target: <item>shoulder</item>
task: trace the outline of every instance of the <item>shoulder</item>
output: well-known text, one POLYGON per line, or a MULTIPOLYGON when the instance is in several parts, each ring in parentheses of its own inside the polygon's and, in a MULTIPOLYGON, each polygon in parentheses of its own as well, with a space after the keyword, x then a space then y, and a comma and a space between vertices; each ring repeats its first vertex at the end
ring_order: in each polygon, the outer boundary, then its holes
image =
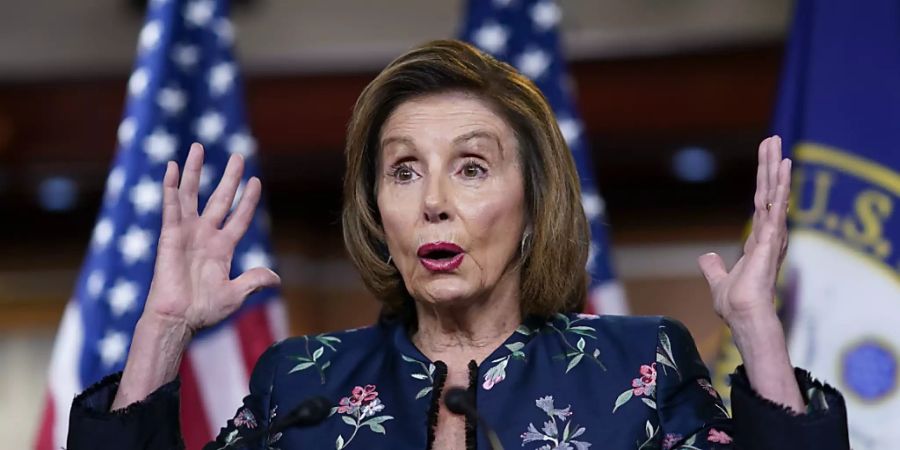
POLYGON ((260 359, 258 364, 276 364, 282 367, 278 374, 290 373, 318 366, 327 368, 336 363, 338 359, 342 361, 364 358, 367 354, 370 358, 373 353, 385 348, 384 342, 388 337, 388 333, 384 326, 378 325, 374 325, 365 327, 290 337, 272 345, 260 359), (285 372, 286 362, 288 367, 285 372))

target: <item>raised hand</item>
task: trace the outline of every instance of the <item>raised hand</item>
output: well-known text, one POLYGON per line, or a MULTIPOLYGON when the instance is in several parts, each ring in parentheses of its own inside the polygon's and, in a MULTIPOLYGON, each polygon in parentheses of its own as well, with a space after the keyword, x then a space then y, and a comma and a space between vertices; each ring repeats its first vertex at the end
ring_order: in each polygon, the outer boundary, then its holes
POLYGON ((176 163, 169 162, 163 182, 163 221, 152 282, 143 313, 137 324, 123 375, 111 408, 115 410, 145 399, 149 394, 176 377, 184 351, 195 331, 221 321, 238 308, 248 295, 259 288, 278 285, 281 279, 268 268, 254 268, 231 280, 230 271, 235 247, 249 226, 260 197, 261 183, 255 176, 248 181, 237 206, 230 210, 244 169, 241 156, 232 156, 217 187, 207 203, 202 214, 198 214, 198 195, 203 158, 203 146, 194 143, 185 162, 184 175, 179 186, 179 171, 176 163))
POLYGON ((775 135, 763 141, 759 146, 757 174, 757 189, 754 197, 755 209, 752 222, 752 230, 744 245, 743 254, 729 273, 720 256, 714 253, 705 254, 699 258, 700 267, 710 286, 713 295, 715 311, 728 323, 741 318, 775 314, 774 303, 776 278, 787 247, 786 215, 790 188, 791 160, 782 158, 781 139, 775 135))
POLYGON ((699 265, 710 286, 714 301, 714 309, 731 329, 733 339, 741 355, 751 385, 758 394, 774 402, 788 407, 800 414, 806 409, 787 351, 783 330, 774 306, 776 280, 787 246, 786 216, 789 196, 791 160, 782 158, 780 137, 773 136, 760 143, 757 172, 757 190, 754 198, 755 206, 751 233, 744 246, 744 253, 729 273, 720 256, 712 252, 699 257, 699 265))
POLYGON ((202 213, 198 215, 198 194, 203 157, 202 145, 194 143, 191 148, 184 167, 184 173, 179 187, 177 163, 169 162, 163 182, 163 221, 158 245, 155 269, 144 313, 175 321, 181 321, 191 332, 216 324, 238 308, 250 293, 263 287, 279 285, 280 280, 277 274, 266 268, 253 268, 231 281, 230 270, 235 247, 248 228, 260 197, 261 185, 258 178, 253 177, 247 182, 239 203, 229 215, 243 171, 243 159, 239 156, 231 156, 219 184, 209 199, 202 213))

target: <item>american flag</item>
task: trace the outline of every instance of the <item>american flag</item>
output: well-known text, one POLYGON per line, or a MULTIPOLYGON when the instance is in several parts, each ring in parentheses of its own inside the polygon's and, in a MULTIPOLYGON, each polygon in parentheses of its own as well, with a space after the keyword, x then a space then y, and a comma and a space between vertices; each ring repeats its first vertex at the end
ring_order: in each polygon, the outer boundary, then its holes
POLYGON ((470 42, 499 59, 511 64, 535 83, 548 100, 556 115, 560 129, 574 157, 581 180, 582 203, 590 224, 591 242, 587 268, 591 278, 588 308, 593 312, 607 314, 627 314, 628 310, 623 290, 615 277, 610 258, 604 202, 596 187, 587 137, 573 98, 572 88, 559 38, 560 8, 554 0, 469 0, 461 35, 463 40, 470 42))
MULTIPOLYGON (((226 0, 151 0, 139 36, 135 67, 127 83, 127 107, 117 133, 118 145, 115 160, 108 177, 102 206, 72 298, 66 309, 54 345, 45 410, 35 447, 40 450, 61 449, 65 444, 70 406, 74 396, 104 376, 123 369, 135 324, 141 315, 152 275, 161 224, 162 181, 167 161, 175 160, 182 166, 191 142, 204 143, 206 158, 201 177, 200 209, 217 183, 231 154, 242 154, 246 161, 244 181, 259 174, 255 141, 248 130, 239 75, 232 51, 234 35, 226 0)), ((284 307, 277 291, 269 289, 253 294, 235 314, 221 324, 197 335, 186 353, 180 371, 182 383, 182 430, 187 448, 198 448, 210 440, 234 413, 248 389, 249 374, 259 355, 274 341, 287 335, 284 307)), ((235 250, 232 277, 253 267, 272 266, 266 215, 259 209, 247 233, 235 250)))

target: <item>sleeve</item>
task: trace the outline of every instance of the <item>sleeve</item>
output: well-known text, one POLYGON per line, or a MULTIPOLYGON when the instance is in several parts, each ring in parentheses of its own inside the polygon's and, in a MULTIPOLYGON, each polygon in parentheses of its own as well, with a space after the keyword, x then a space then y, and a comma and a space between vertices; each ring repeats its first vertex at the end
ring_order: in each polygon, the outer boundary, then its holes
MULTIPOLYGON (((107 450, 127 448, 137 450, 161 450, 184 449, 179 418, 180 405, 179 401, 180 379, 175 380, 160 387, 143 400, 116 411, 109 410, 116 395, 122 372, 109 376, 87 389, 75 398, 71 408, 67 441, 67 450, 107 450)), ((277 436, 269 436, 267 432, 270 421, 276 412, 270 406, 275 376, 279 360, 278 344, 271 347, 259 358, 251 376, 249 395, 245 397, 235 416, 220 431, 216 440, 205 445, 203 450, 240 449, 267 449, 270 441, 277 440, 277 436)))
POLYGON ((660 447, 664 450, 677 449, 734 449, 732 423, 720 397, 711 385, 709 373, 701 358, 689 331, 680 322, 663 317, 659 323, 656 356, 656 399, 659 422, 660 447))
POLYGON ((845 450, 850 448, 849 443, 846 407, 842 396, 837 390, 812 378, 809 373, 801 369, 795 369, 795 376, 801 391, 807 404, 807 413, 797 414, 784 407, 762 397, 753 390, 742 365, 735 372, 731 375, 732 389, 731 395, 734 418, 735 437, 746 449, 778 449, 813 448, 825 450, 845 450))

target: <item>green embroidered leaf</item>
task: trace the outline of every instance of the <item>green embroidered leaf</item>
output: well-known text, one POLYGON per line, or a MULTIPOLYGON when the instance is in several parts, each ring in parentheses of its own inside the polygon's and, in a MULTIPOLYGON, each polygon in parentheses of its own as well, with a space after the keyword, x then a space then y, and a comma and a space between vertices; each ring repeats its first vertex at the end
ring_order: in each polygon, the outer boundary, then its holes
POLYGON ((581 351, 583 352, 585 345, 585 341, 583 337, 581 338, 579 338, 579 340, 577 343, 577 348, 581 351))
POLYGON ((233 430, 226 436, 225 441, 226 444, 230 444, 234 442, 239 432, 236 428, 235 430, 233 430))
POLYGON ((329 412, 329 417, 330 417, 336 413, 338 409, 337 407, 332 407, 330 413, 329 412))
POLYGON ((321 370, 323 371, 327 369, 331 365, 331 361, 327 361, 322 365, 321 370))
POLYGON ((526 345, 522 342, 513 342, 515 343, 508 344, 507 343, 506 348, 510 350, 511 352, 515 352, 523 348, 526 345))
POLYGON ((415 379, 422 380, 426 380, 429 378, 428 375, 424 374, 416 373, 415 374, 411 374, 411 377, 415 379))
POLYGON ((371 431, 382 434, 386 434, 386 432, 383 426, 379 424, 369 424, 368 426, 371 430, 371 431))
POLYGON ((685 441, 684 445, 688 446, 692 446, 696 441, 697 435, 695 434, 691 436, 690 437, 690 438, 685 441))
POLYGON ((556 315, 557 319, 562 320, 565 324, 566 328, 570 328, 571 323, 570 319, 565 314, 557 313, 556 315))
POLYGON ((292 373, 306 369, 311 367, 316 363, 310 362, 303 362, 293 367, 289 372, 289 374, 292 373))
POLYGON ((525 353, 524 353, 520 351, 516 351, 511 354, 512 357, 516 359, 522 359, 522 360, 526 359, 525 353))
POLYGON ((341 339, 337 337, 333 336, 325 335, 320 335, 316 337, 318 340, 322 340, 335 343, 341 343, 341 339))
POLYGON ((418 363, 419 361, 403 354, 401 354, 401 357, 404 361, 409 362, 418 363))
POLYGON ((317 336, 315 339, 323 345, 326 346, 333 351, 336 351, 336 348, 331 344, 329 340, 325 339, 325 336, 317 336))
POLYGON ((656 361, 659 363, 669 367, 677 371, 677 369, 672 361, 665 354, 658 352, 657 351, 656 357, 656 361))
POLYGON ((341 434, 337 437, 336 444, 336 449, 339 450, 343 449, 344 447, 344 440, 341 434))
POLYGON ((429 364, 428 369, 428 374, 432 376, 435 370, 435 366, 433 364, 429 364))
POLYGON ((569 438, 570 429, 571 421, 570 421, 566 423, 566 427, 564 429, 562 438, 562 442, 566 442, 569 438))
POLYGON ((589 332, 578 330, 570 330, 572 334, 574 334, 587 337, 594 339, 596 339, 597 338, 593 335, 594 334, 589 332))
POLYGON ((674 363, 675 359, 674 359, 671 347, 671 343, 669 338, 665 331, 660 330, 659 335, 659 339, 660 345, 664 351, 669 360, 672 364, 672 368, 678 371, 677 367, 674 363))
POLYGON ((598 358, 600 354, 600 353, 599 349, 595 349, 593 353, 592 354, 594 358, 598 358))
POLYGON ((653 427, 650 421, 648 419, 645 424, 645 432, 648 438, 653 436, 654 435, 653 431, 653 427))
POLYGON ((641 399, 645 404, 653 409, 657 409, 657 406, 655 401, 651 399, 647 398, 641 398, 641 399))
POLYGON ((567 373, 573 368, 578 365, 578 364, 582 359, 584 355, 582 354, 578 354, 570 360, 566 370, 566 374, 567 373))
POLYGON ((294 356, 293 358, 297 360, 297 361, 306 362, 312 361, 309 358, 301 356, 294 356))
POLYGON ((379 424, 389 420, 392 420, 394 418, 392 416, 384 415, 385 416, 380 416, 374 417, 362 423, 361 426, 369 425, 374 424, 379 424))
POLYGON ((346 415, 342 415, 341 417, 344 423, 345 423, 351 426, 356 426, 356 421, 352 418, 351 417, 346 415))
POLYGON ((528 336, 532 334, 533 330, 524 325, 520 325, 516 330, 516 333, 522 334, 528 336))
POLYGON ((432 387, 429 386, 422 389, 418 392, 415 398, 415 399, 419 399, 425 396, 432 391, 432 387))
POLYGON ((633 392, 630 388, 618 396, 616 400, 615 405, 612 412, 614 413, 620 407, 629 401, 633 396, 633 392))
POLYGON ((593 337, 593 335, 596 331, 596 329, 592 327, 586 326, 574 326, 570 328, 569 327, 568 331, 586 333, 586 335, 593 337))
POLYGON ((312 357, 314 362, 315 361, 316 361, 323 355, 324 351, 324 347, 320 347, 314 351, 312 357))

